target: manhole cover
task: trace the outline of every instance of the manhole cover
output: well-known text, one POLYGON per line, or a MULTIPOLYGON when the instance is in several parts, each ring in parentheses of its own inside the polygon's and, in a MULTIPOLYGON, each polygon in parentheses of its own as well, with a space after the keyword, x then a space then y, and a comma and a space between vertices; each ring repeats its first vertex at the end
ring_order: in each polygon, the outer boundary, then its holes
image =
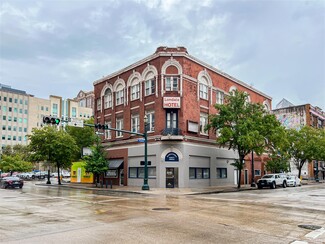
POLYGON ((298 225, 298 227, 307 229, 312 230, 316 230, 322 228, 321 226, 313 225, 308 225, 302 224, 304 225, 298 225))
POLYGON ((154 208, 152 210, 157 211, 161 211, 172 210, 169 208, 154 208))

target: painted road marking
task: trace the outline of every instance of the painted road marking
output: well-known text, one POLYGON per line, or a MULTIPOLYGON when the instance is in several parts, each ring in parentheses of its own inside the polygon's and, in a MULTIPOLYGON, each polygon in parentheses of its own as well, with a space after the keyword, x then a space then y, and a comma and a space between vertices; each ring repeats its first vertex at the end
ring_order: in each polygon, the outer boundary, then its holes
POLYGON ((305 237, 315 239, 319 236, 323 234, 324 232, 325 234, 325 228, 322 228, 315 230, 305 235, 305 237))

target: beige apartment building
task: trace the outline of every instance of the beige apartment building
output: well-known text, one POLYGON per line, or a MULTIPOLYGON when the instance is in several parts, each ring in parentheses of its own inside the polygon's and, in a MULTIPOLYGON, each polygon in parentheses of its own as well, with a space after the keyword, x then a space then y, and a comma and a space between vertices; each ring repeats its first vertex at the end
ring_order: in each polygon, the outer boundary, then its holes
MULTIPOLYGON (((10 86, 0 84, 0 122, 1 134, 0 141, 1 149, 8 145, 12 146, 18 144, 27 145, 28 143, 27 135, 31 133, 33 128, 41 128, 43 125, 43 116, 53 116, 64 120, 70 118, 75 118, 83 120, 90 119, 93 115, 93 111, 92 107, 86 107, 94 103, 88 99, 92 97, 93 91, 87 92, 83 92, 78 94, 79 99, 64 99, 59 96, 50 95, 49 99, 39 98, 29 94, 25 91, 11 88, 10 86), (81 102, 82 98, 84 98, 86 102, 81 102)), ((67 124, 62 121, 61 125, 65 126, 67 124)))

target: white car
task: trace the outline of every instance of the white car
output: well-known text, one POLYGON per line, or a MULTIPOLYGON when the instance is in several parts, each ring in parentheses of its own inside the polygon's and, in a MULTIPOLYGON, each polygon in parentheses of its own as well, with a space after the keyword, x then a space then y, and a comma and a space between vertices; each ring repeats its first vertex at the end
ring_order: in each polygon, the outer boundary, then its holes
POLYGON ((287 186, 291 186, 295 187, 297 186, 301 186, 301 180, 296 176, 288 175, 287 178, 287 186))

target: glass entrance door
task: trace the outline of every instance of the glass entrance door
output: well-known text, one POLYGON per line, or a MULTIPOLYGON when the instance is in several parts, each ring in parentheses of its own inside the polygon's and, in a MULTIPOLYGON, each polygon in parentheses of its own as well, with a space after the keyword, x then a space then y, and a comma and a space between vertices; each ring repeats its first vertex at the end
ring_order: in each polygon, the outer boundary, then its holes
POLYGON ((166 168, 166 188, 173 188, 178 187, 178 168, 166 168))

